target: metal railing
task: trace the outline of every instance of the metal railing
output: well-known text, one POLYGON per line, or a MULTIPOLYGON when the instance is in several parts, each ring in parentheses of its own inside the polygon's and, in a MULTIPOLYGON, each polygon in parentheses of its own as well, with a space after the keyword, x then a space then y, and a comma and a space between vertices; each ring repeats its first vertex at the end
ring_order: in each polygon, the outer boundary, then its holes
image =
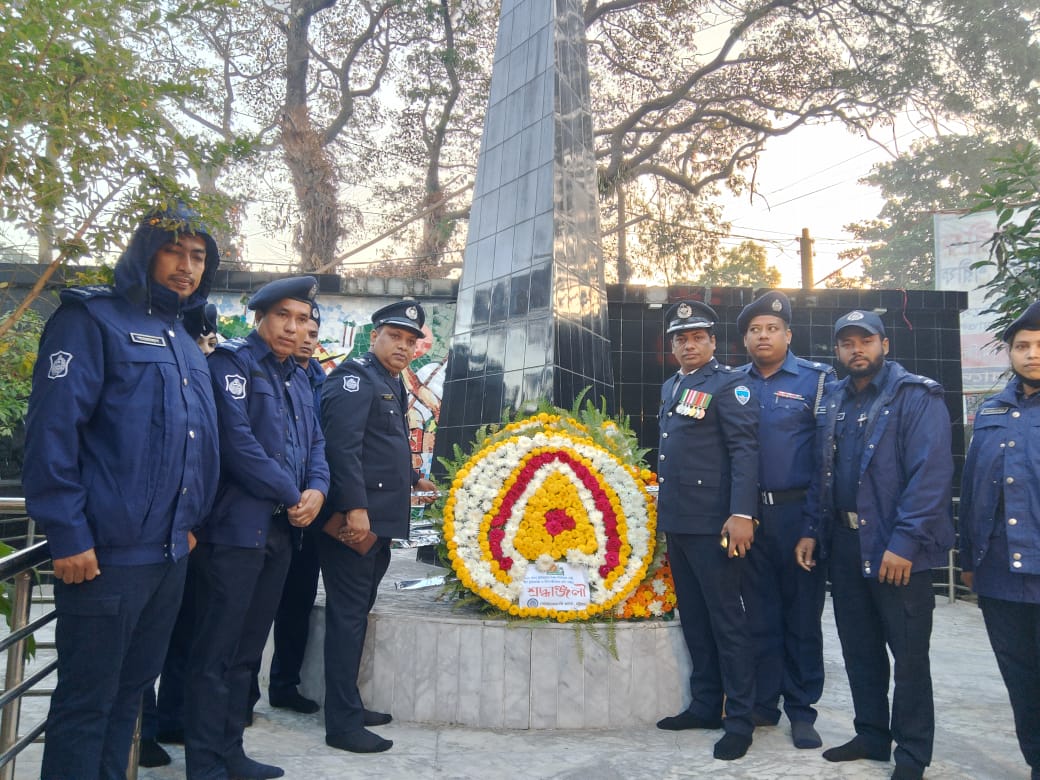
MULTIPOLYGON (((0 780, 14 780, 15 758, 44 732, 46 717, 42 719, 20 734, 21 698, 56 669, 57 660, 53 659, 44 664, 26 679, 26 653, 29 639, 35 632, 55 619, 55 613, 53 609, 30 621, 35 568, 50 562, 49 546, 46 541, 34 543, 35 530, 30 520, 24 541, 30 545, 0 559, 0 582, 12 581, 14 586, 11 595, 10 633, 0 641, 0 652, 7 652, 4 690, 0 697, 0 780)), ((0 514, 25 514, 24 498, 0 498, 0 514)))

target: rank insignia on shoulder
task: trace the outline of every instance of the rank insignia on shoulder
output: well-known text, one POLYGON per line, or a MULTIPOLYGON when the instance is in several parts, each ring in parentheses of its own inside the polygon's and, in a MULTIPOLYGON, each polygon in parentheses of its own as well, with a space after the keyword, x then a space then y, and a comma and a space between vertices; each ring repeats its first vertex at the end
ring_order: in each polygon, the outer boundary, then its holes
POLYGON ((1006 414, 1009 410, 1010 407, 1005 406, 1003 407, 995 407, 982 409, 979 413, 982 415, 999 415, 1006 414))
POLYGON ((360 388, 360 377, 356 375, 345 375, 343 378, 343 387, 346 392, 358 392, 360 388))
POLYGON ((734 394, 737 400, 742 406, 747 404, 750 400, 751 396, 749 388, 743 385, 740 385, 734 389, 734 394))
POLYGON ((381 399, 384 400, 390 401, 395 399, 395 396, 391 393, 383 393, 385 394, 381 394, 381 399))
POLYGON ((129 335, 132 343, 162 347, 166 347, 166 340, 161 336, 156 336, 131 332, 129 335))
POLYGON ((243 400, 246 396, 246 391, 247 381, 245 377, 237 374, 225 375, 225 389, 231 397, 237 400, 243 400))
POLYGON ((68 375, 69 365, 74 356, 70 353, 63 351, 59 351, 49 355, 49 362, 48 379, 57 379, 62 378, 68 375))
POLYGON ((355 357, 351 359, 351 360, 359 365, 364 366, 368 366, 368 360, 362 356, 358 356, 360 357, 355 357))

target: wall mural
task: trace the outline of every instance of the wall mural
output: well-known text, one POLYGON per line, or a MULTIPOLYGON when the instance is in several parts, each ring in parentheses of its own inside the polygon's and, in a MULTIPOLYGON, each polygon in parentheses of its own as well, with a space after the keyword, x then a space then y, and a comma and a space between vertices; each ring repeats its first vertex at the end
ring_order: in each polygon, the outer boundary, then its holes
MULTIPOLYGON (((423 302, 427 317, 424 327, 425 338, 419 341, 416 357, 402 376, 409 394, 408 419, 411 435, 414 466, 425 476, 430 475, 446 365, 454 326, 455 302, 423 302)), ((322 320, 319 335, 322 353, 316 355, 328 373, 343 360, 364 354, 368 349, 372 327, 371 314, 392 300, 388 298, 332 295, 319 295, 317 300, 321 310, 322 320)), ((244 334, 252 325, 252 312, 247 311, 245 301, 249 298, 238 293, 211 293, 209 300, 216 305, 221 319, 220 330, 235 335, 244 334)))

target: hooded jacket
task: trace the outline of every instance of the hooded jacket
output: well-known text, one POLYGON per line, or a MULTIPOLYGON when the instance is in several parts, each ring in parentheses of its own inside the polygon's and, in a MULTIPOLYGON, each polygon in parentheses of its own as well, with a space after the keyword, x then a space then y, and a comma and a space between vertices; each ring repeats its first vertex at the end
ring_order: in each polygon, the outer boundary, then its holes
MULTIPOLYGON (((897 362, 886 361, 887 373, 867 416, 856 501, 863 577, 877 577, 886 549, 913 562, 913 573, 943 565, 954 540, 951 507, 953 468, 950 421, 941 386, 931 379, 910 373, 897 362)), ((803 534, 821 541, 821 557, 826 557, 835 521, 833 486, 837 418, 850 377, 843 378, 827 393, 816 413, 820 467, 811 484, 808 500, 816 506, 803 534)))
POLYGON ((41 337, 29 403, 23 484, 29 513, 47 536, 53 558, 69 557, 93 548, 101 565, 140 565, 179 559, 188 553, 187 532, 201 524, 213 501, 219 474, 216 410, 206 360, 181 323, 185 310, 203 306, 219 263, 216 243, 193 220, 194 214, 183 206, 145 218, 116 264, 114 285, 73 288, 61 292, 61 304, 48 322, 41 337), (205 268, 198 289, 182 303, 176 293, 151 280, 151 265, 157 250, 177 237, 169 228, 178 222, 205 240, 205 268))

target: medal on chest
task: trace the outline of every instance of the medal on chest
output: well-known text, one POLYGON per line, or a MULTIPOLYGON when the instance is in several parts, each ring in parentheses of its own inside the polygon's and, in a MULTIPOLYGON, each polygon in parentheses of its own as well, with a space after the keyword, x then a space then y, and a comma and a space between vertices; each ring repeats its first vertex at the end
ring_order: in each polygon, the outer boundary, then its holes
POLYGON ((712 395, 701 391, 697 391, 690 389, 685 389, 680 396, 675 410, 678 414, 696 419, 703 419, 706 413, 706 410, 710 403, 712 395))

